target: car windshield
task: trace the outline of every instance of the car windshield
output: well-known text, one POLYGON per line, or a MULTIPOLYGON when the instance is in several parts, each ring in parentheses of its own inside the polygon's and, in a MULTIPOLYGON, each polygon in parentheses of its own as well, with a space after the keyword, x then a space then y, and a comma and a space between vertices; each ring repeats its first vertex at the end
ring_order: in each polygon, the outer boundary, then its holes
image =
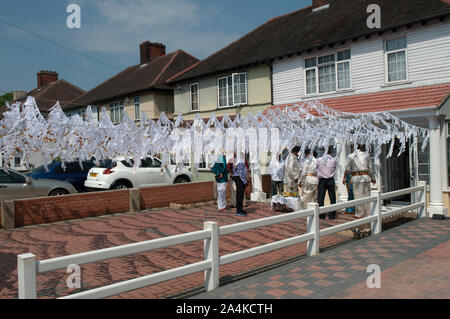
MULTIPOLYGON (((45 167, 43 165, 36 168, 31 171, 31 174, 37 174, 46 173, 45 167)), ((56 167, 60 165, 60 162, 53 162, 47 165, 49 170, 51 170, 56 167)))

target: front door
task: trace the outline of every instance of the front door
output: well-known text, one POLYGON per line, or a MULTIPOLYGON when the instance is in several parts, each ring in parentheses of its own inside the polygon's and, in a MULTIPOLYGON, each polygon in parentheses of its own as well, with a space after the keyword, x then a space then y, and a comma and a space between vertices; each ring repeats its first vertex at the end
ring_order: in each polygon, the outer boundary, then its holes
MULTIPOLYGON (((409 188, 411 184, 410 176, 409 149, 409 144, 406 145, 406 150, 399 156, 398 156, 401 146, 400 142, 396 140, 394 145, 394 149, 391 157, 386 160, 386 179, 385 183, 386 187, 386 192, 390 192, 407 188, 409 188)), ((402 204, 411 202, 410 194, 398 197, 389 199, 391 203, 397 203, 402 204)), ((386 147, 389 148, 390 144, 386 145, 386 147)))

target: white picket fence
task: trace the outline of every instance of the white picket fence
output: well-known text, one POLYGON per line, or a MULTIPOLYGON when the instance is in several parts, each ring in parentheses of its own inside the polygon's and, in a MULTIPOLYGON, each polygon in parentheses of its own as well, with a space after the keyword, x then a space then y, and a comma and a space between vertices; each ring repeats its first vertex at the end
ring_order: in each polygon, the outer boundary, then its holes
POLYGON ((421 182, 419 186, 383 194, 377 191, 373 192, 369 197, 322 207, 316 203, 308 204, 307 210, 219 227, 217 222, 204 222, 204 230, 163 238, 61 257, 37 261, 35 255, 30 253, 18 255, 18 275, 19 299, 37 299, 36 280, 36 274, 65 268, 73 264, 80 265, 109 259, 197 241, 204 240, 204 260, 199 262, 149 275, 101 287, 62 297, 62 299, 87 298, 104 298, 202 271, 205 271, 205 287, 207 291, 215 290, 219 285, 219 267, 223 265, 307 241, 307 256, 319 254, 319 238, 371 222, 372 235, 381 233, 382 219, 397 214, 417 210, 419 218, 425 217, 427 209, 427 186, 425 182, 421 182), (219 236, 225 235, 280 223, 296 220, 307 217, 307 232, 301 235, 225 255, 219 257, 219 236), (371 216, 319 230, 319 215, 367 203, 372 203, 372 211, 371 216), (414 193, 413 204, 396 208, 383 213, 381 207, 382 200, 414 193), (418 191, 419 195, 415 196, 418 191))

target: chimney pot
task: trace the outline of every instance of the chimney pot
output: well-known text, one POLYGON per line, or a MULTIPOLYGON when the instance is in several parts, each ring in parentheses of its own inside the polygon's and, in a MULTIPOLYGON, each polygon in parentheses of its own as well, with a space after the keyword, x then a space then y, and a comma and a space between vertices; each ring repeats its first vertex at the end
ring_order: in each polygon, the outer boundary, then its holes
POLYGON ((46 71, 42 70, 37 73, 37 88, 40 88, 45 85, 53 82, 58 81, 58 73, 53 71, 46 71))
POLYGON ((160 43, 153 43, 149 41, 145 41, 140 44, 140 63, 141 65, 146 63, 152 59, 156 57, 163 56, 166 54, 166 48, 164 44, 160 43))

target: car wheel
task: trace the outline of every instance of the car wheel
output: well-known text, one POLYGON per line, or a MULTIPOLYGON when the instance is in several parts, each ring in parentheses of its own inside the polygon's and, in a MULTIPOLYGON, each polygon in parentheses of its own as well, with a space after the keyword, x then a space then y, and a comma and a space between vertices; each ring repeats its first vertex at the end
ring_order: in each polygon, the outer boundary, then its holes
POLYGON ((69 194, 70 193, 66 190, 62 189, 58 189, 51 191, 49 194, 49 196, 60 196, 69 194))
POLYGON ((189 181, 186 177, 182 176, 180 176, 176 178, 174 182, 175 184, 184 183, 189 183, 189 181))
POLYGON ((123 182, 119 182, 113 186, 112 189, 115 190, 123 190, 128 189, 130 188, 128 184, 123 182))

